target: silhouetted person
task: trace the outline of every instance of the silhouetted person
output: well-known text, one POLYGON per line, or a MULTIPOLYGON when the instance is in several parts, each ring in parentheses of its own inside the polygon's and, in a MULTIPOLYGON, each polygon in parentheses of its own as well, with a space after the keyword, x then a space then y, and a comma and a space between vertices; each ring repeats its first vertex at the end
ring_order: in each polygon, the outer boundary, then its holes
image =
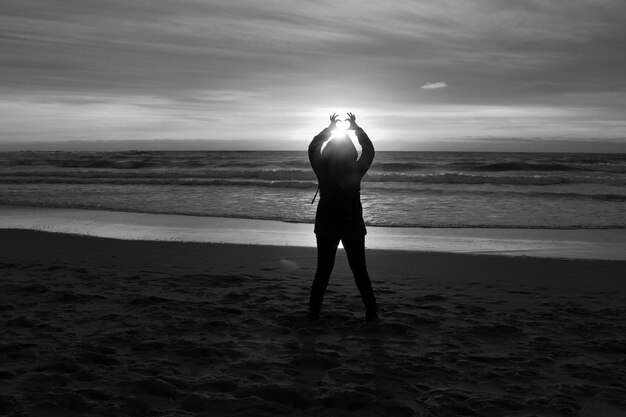
POLYGON ((332 138, 322 150, 322 146, 331 136, 331 131, 336 127, 337 115, 333 114, 330 118, 331 122, 329 126, 312 139, 308 149, 309 160, 318 179, 320 196, 316 214, 314 231, 316 235, 318 256, 316 272, 311 290, 308 318, 316 319, 320 311, 324 295, 334 264, 339 241, 343 244, 358 289, 365 305, 366 321, 377 319, 376 301, 372 288, 365 261, 365 241, 366 229, 363 218, 360 197, 360 186, 361 180, 371 165, 375 152, 371 141, 365 132, 356 123, 353 113, 348 113, 350 123, 349 130, 353 130, 362 148, 360 159, 351 140, 346 134, 332 138))

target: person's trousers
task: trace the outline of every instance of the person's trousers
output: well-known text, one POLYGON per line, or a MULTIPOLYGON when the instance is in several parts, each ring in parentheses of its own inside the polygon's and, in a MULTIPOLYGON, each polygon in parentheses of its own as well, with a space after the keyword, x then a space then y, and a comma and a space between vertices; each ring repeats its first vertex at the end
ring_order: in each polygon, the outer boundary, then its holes
POLYGON ((310 298, 309 311, 316 316, 320 311, 323 299, 335 261, 336 253, 340 239, 341 240, 347 256, 356 284, 366 308, 366 312, 371 313, 375 313, 376 309, 376 301, 369 276, 367 271, 365 259, 365 236, 350 238, 318 237, 317 238, 317 268, 311 290, 310 298))

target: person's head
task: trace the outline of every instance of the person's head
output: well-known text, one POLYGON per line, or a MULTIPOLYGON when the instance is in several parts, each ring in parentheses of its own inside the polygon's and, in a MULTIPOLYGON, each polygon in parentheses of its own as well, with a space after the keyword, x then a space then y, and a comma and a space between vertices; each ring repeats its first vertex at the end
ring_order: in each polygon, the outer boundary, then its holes
POLYGON ((322 156, 324 159, 339 162, 355 162, 358 157, 358 153, 351 139, 346 135, 342 136, 339 136, 332 139, 328 142, 322 152, 322 156))

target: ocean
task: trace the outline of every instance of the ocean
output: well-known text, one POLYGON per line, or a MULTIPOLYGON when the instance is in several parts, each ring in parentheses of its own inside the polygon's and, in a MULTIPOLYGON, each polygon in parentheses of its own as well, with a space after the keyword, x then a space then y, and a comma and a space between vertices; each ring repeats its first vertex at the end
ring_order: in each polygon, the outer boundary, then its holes
MULTIPOLYGON (((363 180, 361 193, 366 224, 378 226, 458 228, 535 228, 558 229, 626 228, 626 154, 511 153, 461 152, 387 152, 379 151, 370 170, 363 180)), ((161 151, 90 152, 0 152, 0 205, 76 208, 121 211, 278 220, 292 222, 313 223, 316 204, 310 204, 317 188, 317 181, 310 167, 306 152, 291 151, 161 151)))

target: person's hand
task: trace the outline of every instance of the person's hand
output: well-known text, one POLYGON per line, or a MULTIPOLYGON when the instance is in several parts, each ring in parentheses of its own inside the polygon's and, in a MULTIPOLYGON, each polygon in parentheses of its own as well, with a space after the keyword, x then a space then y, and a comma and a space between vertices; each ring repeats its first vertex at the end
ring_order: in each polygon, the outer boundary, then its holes
POLYGON ((356 122, 356 116, 352 113, 348 112, 347 115, 348 113, 349 118, 344 120, 350 122, 350 124, 348 128, 350 130, 355 130, 359 127, 356 122))
POLYGON ((340 120, 336 119, 338 118, 338 114, 334 114, 330 116, 330 120, 331 122, 329 126, 328 125, 328 129, 332 130, 336 129, 336 125, 340 120))

